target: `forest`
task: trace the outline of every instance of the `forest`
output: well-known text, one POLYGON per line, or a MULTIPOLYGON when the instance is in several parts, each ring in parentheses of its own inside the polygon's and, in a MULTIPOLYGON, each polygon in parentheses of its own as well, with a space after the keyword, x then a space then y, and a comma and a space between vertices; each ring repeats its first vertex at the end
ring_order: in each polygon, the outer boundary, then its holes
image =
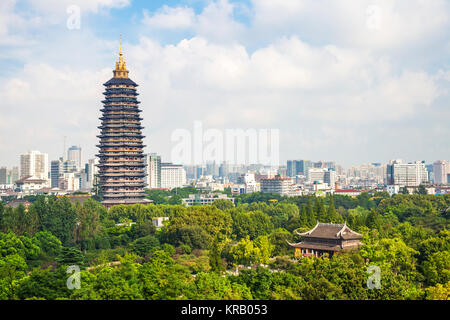
POLYGON ((323 197, 310 196, 288 197, 258 193, 236 196, 234 205, 231 201, 217 200, 212 205, 185 207, 180 204, 181 196, 193 192, 189 189, 171 191, 148 191, 148 197, 155 202, 149 205, 114 206, 108 210, 94 199, 73 203, 65 197, 38 196, 29 200, 33 203, 27 208, 20 204, 16 209, 0 201, 0 300, 7 300, 176 300, 204 299, 211 300, 421 300, 448 300, 450 292, 450 233, 448 229, 450 214, 450 195, 397 194, 391 197, 386 193, 363 193, 357 197, 327 195, 323 197), (293 248, 286 243, 301 241, 296 232, 304 232, 315 226, 317 222, 344 223, 363 236, 361 248, 329 257, 295 259, 293 248), (380 288, 368 288, 369 267, 374 265, 380 269, 380 288), (69 286, 75 273, 70 273, 71 265, 79 268, 78 286, 69 286), (163 227, 157 229, 152 221, 156 217, 167 217, 163 227))

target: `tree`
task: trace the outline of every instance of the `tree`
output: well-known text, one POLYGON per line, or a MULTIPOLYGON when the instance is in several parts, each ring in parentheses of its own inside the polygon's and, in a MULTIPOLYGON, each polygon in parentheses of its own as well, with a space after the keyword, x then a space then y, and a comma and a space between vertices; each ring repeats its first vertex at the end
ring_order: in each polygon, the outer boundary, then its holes
POLYGON ((415 192, 417 194, 422 195, 426 195, 428 194, 427 190, 424 185, 421 184, 421 186, 420 184, 415 192))
POLYGON ((236 265, 237 264, 250 265, 254 260, 256 255, 255 255, 253 243, 250 239, 248 235, 247 237, 241 239, 231 250, 231 254, 236 265))
POLYGON ((223 211, 234 208, 234 203, 228 200, 223 199, 219 199, 214 201, 213 201, 212 205, 219 209, 223 211))
POLYGON ((46 254, 50 256, 55 256, 59 254, 62 246, 62 244, 60 240, 49 232, 47 231, 41 231, 37 233, 36 233, 33 238, 36 242, 37 240, 38 245, 41 249, 42 253, 46 254))
POLYGON ((221 246, 219 243, 218 239, 216 238, 209 251, 209 262, 211 269, 211 271, 216 272, 220 272, 225 271, 225 267, 221 257, 221 246))
POLYGON ((308 216, 307 208, 305 204, 302 204, 300 212, 299 227, 304 227, 309 225, 308 216))
POLYGON ((273 249, 273 255, 278 256, 292 255, 292 248, 288 245, 287 241, 292 241, 292 233, 287 231, 287 230, 280 228, 271 233, 269 237, 270 241, 270 243, 274 246, 273 249))
POLYGON ((334 204, 334 199, 332 195, 330 197, 330 201, 328 207, 326 217, 327 215, 327 222, 336 223, 342 222, 342 218, 336 211, 334 204))
POLYGON ((406 186, 405 186, 401 188, 400 187, 399 193, 402 194, 409 194, 409 192, 406 186))
POLYGON ((42 298, 40 299, 52 300, 64 298, 68 298, 70 294, 70 290, 67 287, 67 278, 66 267, 59 268, 54 271, 53 272, 50 267, 46 269, 34 269, 29 276, 23 278, 19 282, 15 293, 19 299, 42 298))
POLYGON ((450 298, 450 282, 448 282, 444 285, 438 284, 434 287, 430 287, 426 289, 427 294, 426 297, 427 300, 443 300, 448 301, 450 298))
POLYGON ((188 299, 204 299, 225 300, 229 299, 234 300, 251 299, 251 294, 249 289, 244 285, 233 283, 227 278, 223 277, 216 273, 210 273, 200 272, 196 277, 189 291, 188 299))
POLYGON ((130 244, 130 249, 135 253, 142 257, 144 257, 149 254, 155 250, 159 249, 160 243, 158 239, 153 235, 149 235, 138 239, 134 241, 130 244))
POLYGON ((307 213, 308 227, 313 227, 316 225, 317 221, 316 217, 313 210, 311 202, 310 197, 308 197, 307 204, 307 213))
POLYGON ((16 208, 8 207, 4 208, 3 213, 0 219, 0 230, 4 232, 14 232, 16 235, 33 234, 38 230, 38 217, 35 211, 27 208, 21 204, 16 208))
POLYGON ((327 216, 323 200, 319 197, 316 197, 316 202, 315 207, 318 221, 323 222, 327 222, 327 216))
POLYGON ((423 272, 426 278, 427 283, 434 285, 441 284, 445 284, 450 281, 450 251, 442 251, 432 254, 429 259, 423 262, 423 272))
POLYGON ((77 217, 77 222, 75 230, 75 241, 80 242, 89 239, 94 239, 101 230, 100 216, 100 212, 105 209, 101 204, 93 200, 89 199, 81 205, 77 202, 75 206, 77 217))
POLYGON ((63 265, 73 265, 84 266, 85 262, 85 257, 82 252, 78 249, 74 247, 62 247, 60 253, 56 259, 56 261, 63 265))
POLYGON ((26 274, 27 266, 26 262, 24 258, 18 254, 12 254, 0 259, 0 299, 4 300, 7 299, 13 299, 15 295, 14 288, 14 282, 19 279, 23 278, 26 274))
POLYGON ((40 228, 41 231, 49 231, 59 239, 60 239, 63 245, 70 245, 74 243, 74 231, 77 220, 77 214, 75 208, 68 198, 63 198, 55 199, 57 198, 47 197, 47 198, 40 196, 30 208, 30 210, 36 210, 37 214, 39 218, 40 228))

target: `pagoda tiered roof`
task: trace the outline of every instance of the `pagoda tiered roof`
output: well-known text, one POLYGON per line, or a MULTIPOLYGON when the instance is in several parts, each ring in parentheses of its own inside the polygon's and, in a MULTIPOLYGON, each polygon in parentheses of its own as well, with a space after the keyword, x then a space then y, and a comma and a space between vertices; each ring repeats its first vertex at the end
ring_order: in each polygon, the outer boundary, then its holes
POLYGON ((126 85, 135 87, 139 87, 138 86, 135 82, 128 78, 113 78, 111 79, 105 83, 104 82, 104 86, 120 85, 126 85))
POLYGON ((128 77, 128 73, 121 49, 114 73, 114 77, 105 83, 106 89, 104 93, 103 108, 101 108, 102 115, 99 119, 103 122, 99 127, 100 131, 99 138, 100 142, 97 146, 100 150, 97 156, 101 159, 98 165, 100 182, 104 199, 103 204, 108 207, 118 204, 150 203, 145 198, 145 177, 143 156, 143 138, 141 122, 143 119, 140 115, 139 102, 137 98, 138 94, 135 89, 138 85, 128 77))

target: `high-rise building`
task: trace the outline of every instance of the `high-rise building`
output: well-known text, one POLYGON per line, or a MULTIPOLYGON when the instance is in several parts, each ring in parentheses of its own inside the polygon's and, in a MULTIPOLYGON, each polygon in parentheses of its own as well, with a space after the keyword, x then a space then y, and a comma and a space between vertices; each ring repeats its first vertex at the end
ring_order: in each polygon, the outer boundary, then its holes
POLYGON ((62 163, 62 169, 63 173, 68 173, 77 172, 78 170, 76 163, 74 160, 67 160, 62 163))
POLYGON ((215 161, 208 161, 206 164, 206 174, 215 177, 219 176, 219 168, 215 161))
POLYGON ((181 164, 180 165, 169 163, 161 163, 161 188, 167 189, 171 189, 175 188, 182 187, 186 184, 186 172, 181 164))
POLYGON ((307 172, 309 168, 313 167, 313 163, 309 160, 288 160, 287 163, 286 172, 286 176, 290 177, 294 177, 298 175, 307 175, 307 172))
POLYGON ((334 169, 329 169, 324 172, 324 178, 323 182, 328 184, 329 187, 333 189, 335 188, 336 182, 336 171, 335 173, 334 169))
POLYGON ((29 176, 40 179, 48 180, 48 170, 49 172, 48 163, 48 154, 42 153, 38 151, 28 151, 28 152, 20 156, 20 178, 22 179, 29 176))
POLYGON ((288 195, 290 191, 290 185, 292 184, 292 180, 288 178, 283 178, 279 176, 277 176, 273 178, 261 179, 260 182, 260 189, 262 193, 266 193, 284 195, 288 195))
POLYGON ((414 186, 418 186, 428 181, 428 174, 427 170, 423 161, 417 161, 413 163, 404 163, 399 159, 391 160, 387 166, 386 171, 386 180, 388 185, 414 186))
POLYGON ((308 171, 308 182, 313 183, 324 183, 325 178, 325 174, 327 171, 326 169, 320 168, 309 168, 308 171))
POLYGON ((136 90, 137 84, 129 78, 121 47, 120 45, 119 59, 113 72, 114 77, 105 83, 105 98, 102 102, 103 106, 101 119, 101 133, 98 137, 100 141, 99 148, 99 181, 103 198, 103 204, 107 207, 117 204, 124 204, 149 203, 145 198, 145 170, 143 148, 144 150, 141 120, 139 104, 136 90))
POLYGON ((88 187, 91 188, 93 188, 95 183, 95 177, 98 173, 98 169, 97 165, 99 164, 99 159, 97 158, 93 158, 95 159, 89 159, 87 165, 86 173, 87 177, 86 178, 88 187))
POLYGON ((450 172, 450 162, 449 162, 445 160, 439 160, 433 163, 434 182, 437 184, 446 184, 447 182, 447 176, 450 172))
POLYGON ((0 185, 7 184, 7 173, 8 171, 6 167, 1 167, 0 170, 0 185))
POLYGON ((146 175, 146 180, 147 188, 152 189, 156 189, 161 188, 161 157, 154 153, 150 153, 152 154, 146 154, 144 158, 144 162, 147 176, 146 175))
POLYGON ((12 169, 7 171, 7 184, 15 184, 16 181, 19 180, 19 167, 13 167, 12 169))
POLYGON ((230 171, 230 167, 228 163, 227 162, 223 162, 219 167, 219 176, 222 177, 227 177, 230 171))
POLYGON ((50 175, 51 181, 51 187, 54 188, 58 188, 59 186, 59 180, 63 173, 63 162, 61 157, 59 160, 57 160, 51 161, 50 175))
POLYGON ((82 151, 81 147, 73 146, 69 148, 67 152, 67 160, 72 161, 74 162, 76 167, 77 171, 81 170, 82 162, 82 151))

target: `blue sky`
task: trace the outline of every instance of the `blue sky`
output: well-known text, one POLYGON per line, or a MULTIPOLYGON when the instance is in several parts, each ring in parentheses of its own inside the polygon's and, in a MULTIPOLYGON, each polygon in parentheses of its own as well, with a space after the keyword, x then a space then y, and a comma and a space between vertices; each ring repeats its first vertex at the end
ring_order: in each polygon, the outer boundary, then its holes
POLYGON ((20 153, 33 148, 49 154, 50 159, 56 159, 62 152, 64 135, 68 144, 82 145, 86 159, 94 156, 102 88, 102 84, 108 80, 117 55, 120 33, 124 38, 125 57, 132 79, 138 82, 148 151, 162 154, 165 161, 170 161, 172 147, 171 134, 178 129, 192 130, 194 121, 201 120, 205 128, 227 129, 270 128, 280 129, 280 157, 283 163, 286 159, 334 160, 346 166, 359 163, 386 162, 392 158, 433 161, 439 159, 450 159, 449 129, 450 107, 449 85, 450 79, 450 2, 443 0, 420 1, 384 0, 359 1, 269 0, 231 1, 227 0, 141 1, 125 0, 2 0, 0 8, 0 165, 17 166, 20 153), (69 15, 65 10, 74 3, 81 11, 80 29, 67 29, 69 15))

